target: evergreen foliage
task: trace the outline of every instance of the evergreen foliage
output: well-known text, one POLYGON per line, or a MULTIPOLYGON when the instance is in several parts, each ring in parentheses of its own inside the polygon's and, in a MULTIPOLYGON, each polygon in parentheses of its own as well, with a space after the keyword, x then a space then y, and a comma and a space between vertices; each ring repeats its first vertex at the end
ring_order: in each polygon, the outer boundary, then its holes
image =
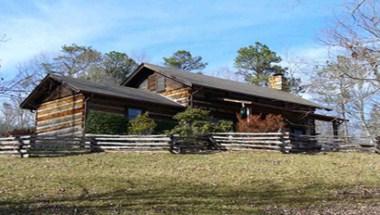
POLYGON ((268 46, 259 42, 256 42, 255 45, 250 45, 239 49, 234 65, 238 70, 237 74, 242 75, 247 82, 253 84, 265 87, 268 86, 268 79, 273 75, 278 73, 283 74, 287 81, 283 89, 294 93, 298 93, 303 91, 303 87, 301 85, 301 80, 292 76, 288 71, 288 68, 277 65, 283 60, 279 57, 276 52, 272 51, 268 46))
POLYGON ((179 113, 174 116, 174 118, 179 123, 169 132, 172 134, 186 137, 191 136, 197 136, 207 134, 214 132, 221 132, 228 131, 232 130, 232 122, 221 120, 218 122, 213 122, 213 119, 209 116, 209 111, 195 108, 188 108, 183 112, 179 113))
POLYGON ((203 69, 207 66, 207 63, 203 62, 202 61, 202 57, 198 56, 192 56, 192 55, 189 51, 183 50, 177 50, 172 56, 168 57, 164 57, 164 65, 180 69, 186 71, 202 70, 203 69))
POLYGON ((96 111, 90 111, 87 116, 86 123, 86 133, 101 134, 126 134, 127 130, 128 120, 122 115, 111 113, 96 111))
POLYGON ((157 125, 155 121, 151 118, 149 117, 147 113, 145 113, 136 117, 135 119, 131 120, 128 128, 129 134, 144 135, 152 134, 157 125))

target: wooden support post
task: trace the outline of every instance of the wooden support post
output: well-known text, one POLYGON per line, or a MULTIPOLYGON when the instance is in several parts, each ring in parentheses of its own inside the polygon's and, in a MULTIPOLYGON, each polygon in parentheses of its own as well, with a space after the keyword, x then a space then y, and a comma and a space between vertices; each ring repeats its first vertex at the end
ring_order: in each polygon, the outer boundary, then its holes
POLYGON ((23 149, 23 143, 21 139, 21 138, 16 136, 15 139, 16 140, 18 141, 18 149, 17 150, 21 158, 23 158, 23 151, 22 153, 23 149))
POLYGON ((340 125, 337 121, 333 121, 332 124, 333 128, 333 132, 334 138, 338 138, 338 134, 339 126, 340 125))
POLYGON ((281 144, 281 151, 284 153, 290 153, 291 149, 292 149, 291 144, 291 140, 289 132, 286 132, 282 131, 281 134, 280 138, 281 144))

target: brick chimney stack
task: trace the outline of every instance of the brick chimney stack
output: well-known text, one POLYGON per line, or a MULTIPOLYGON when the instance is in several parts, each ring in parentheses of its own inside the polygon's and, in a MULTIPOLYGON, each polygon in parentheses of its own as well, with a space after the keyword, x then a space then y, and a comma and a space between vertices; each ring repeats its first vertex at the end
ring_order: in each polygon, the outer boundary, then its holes
POLYGON ((268 83, 269 81, 269 87, 274 89, 281 90, 286 90, 286 79, 282 73, 276 73, 269 77, 268 83))

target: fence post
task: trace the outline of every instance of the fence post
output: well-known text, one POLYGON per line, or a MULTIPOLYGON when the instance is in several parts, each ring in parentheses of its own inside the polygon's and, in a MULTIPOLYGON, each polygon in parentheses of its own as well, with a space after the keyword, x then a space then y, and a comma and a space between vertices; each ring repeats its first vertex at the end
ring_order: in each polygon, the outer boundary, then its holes
POLYGON ((169 143, 168 141, 169 147, 169 152, 172 152, 173 150, 173 146, 174 142, 173 135, 169 135, 168 138, 169 136, 169 143))
POLYGON ((18 142, 18 148, 17 150, 20 155, 21 158, 29 157, 28 146, 29 148, 31 136, 16 136, 15 138, 18 142), (26 140, 28 142, 25 142, 25 138, 26 140))
POLYGON ((92 136, 88 137, 90 145, 89 144, 90 150, 90 152, 98 152, 99 148, 98 150, 95 146, 96 146, 96 137, 90 137, 92 136))
POLYGON ((290 136, 288 132, 284 132, 282 131, 280 135, 280 140, 282 143, 281 147, 281 151, 284 153, 290 153, 291 147, 290 136))
POLYGON ((23 143, 22 139, 18 136, 15 136, 15 138, 18 142, 18 149, 17 150, 20 155, 21 158, 23 158, 23 152, 22 154, 23 147, 23 143))

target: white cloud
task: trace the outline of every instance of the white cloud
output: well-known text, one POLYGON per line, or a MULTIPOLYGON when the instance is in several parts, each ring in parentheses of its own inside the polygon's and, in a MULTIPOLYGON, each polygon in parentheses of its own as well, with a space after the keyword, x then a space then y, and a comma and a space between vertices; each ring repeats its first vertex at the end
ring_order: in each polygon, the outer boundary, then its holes
MULTIPOLYGON (((313 44, 309 44, 311 45, 305 46, 295 47, 288 50, 280 54, 283 59, 281 66, 288 67, 290 72, 296 77, 301 79, 302 84, 307 85, 314 80, 310 80, 310 76, 313 72, 316 66, 321 66, 326 65, 326 62, 331 60, 341 52, 341 49, 335 47, 331 47, 313 44)), ((313 99, 313 95, 308 92, 306 92, 301 95, 307 99, 313 99)))
MULTIPOLYGON (((94 4, 89 7, 85 5, 80 5, 76 2, 64 1, 58 1, 53 3, 47 4, 39 2, 30 7, 34 11, 27 13, 16 13, 19 5, 13 4, 7 5, 9 13, 0 15, 0 19, 3 20, 0 24, 1 33, 6 33, 8 40, 4 43, 0 45, 0 57, 2 65, 1 71, 3 72, 12 68, 18 63, 25 61, 42 52, 58 51, 63 44, 77 43, 87 45, 101 36, 111 34, 112 30, 120 23, 116 20, 135 19, 141 20, 145 15, 137 11, 133 13, 126 13, 116 5, 94 4)), ((159 17, 163 14, 153 14, 150 15, 159 17)))
MULTIPOLYGON (((29 10, 20 13, 20 8, 26 10, 16 3, 11 2, 3 7, 8 9, 8 13, 0 15, 0 19, 6 20, 0 23, 0 30, 7 34, 9 40, 0 46, 0 57, 2 65, 1 72, 9 71, 17 64, 27 60, 40 53, 58 51, 63 44, 77 43, 85 45, 94 45, 94 41, 101 38, 102 46, 111 49, 144 50, 152 46, 182 41, 185 34, 187 42, 204 41, 208 38, 214 39, 215 35, 227 29, 249 26, 254 23, 263 22, 263 20, 254 21, 242 18, 223 18, 223 25, 220 24, 220 17, 214 17, 208 13, 196 14, 198 10, 196 7, 180 7, 176 12, 165 6, 155 2, 149 3, 149 7, 145 7, 145 4, 124 5, 122 6, 115 2, 100 3, 92 4, 68 1, 47 2, 42 1, 29 5, 29 10), (198 23, 191 26, 190 21, 198 23)), ((221 12, 217 16, 222 16, 221 12)))
MULTIPOLYGON (((123 13, 122 9, 111 5, 103 5, 95 4, 88 8, 84 5, 72 4, 74 2, 65 1, 47 4, 37 3, 32 5, 29 12, 21 13, 19 11, 18 5, 12 2, 8 5, 3 5, 10 13, 0 14, 0 19, 3 20, 0 24, 0 33, 6 33, 8 40, 4 43, 0 44, 1 73, 9 73, 19 63, 30 59, 37 54, 45 52, 58 51, 63 44, 77 43, 87 45, 91 45, 91 41, 96 39, 100 36, 110 34, 113 28, 118 24, 117 20, 126 19, 143 19, 144 14, 138 13, 123 13)), ((158 18, 160 14, 152 14, 158 18)))
MULTIPOLYGON (((321 66, 325 65, 328 60, 334 59, 334 57, 342 51, 338 48, 319 45, 313 44, 308 45, 310 46, 295 47, 283 52, 280 54, 283 60, 281 63, 282 66, 287 67, 294 72, 296 76, 304 79, 310 76, 304 74, 310 74, 311 70, 312 70, 317 66, 321 66)), ((302 81, 308 81, 307 79, 302 81)))
MULTIPOLYGON (((256 38, 256 33, 248 32, 242 36, 241 32, 251 29, 261 29, 255 27, 265 25, 274 25, 282 21, 300 19, 311 16, 321 16, 320 12, 311 14, 300 4, 293 9, 294 3, 284 0, 280 3, 274 3, 259 1, 243 1, 239 2, 223 1, 190 1, 142 1, 132 3, 128 1, 110 1, 104 2, 96 1, 82 1, 59 0, 55 1, 37 1, 30 3, 11 1, 7 3, 1 3, 0 12, 0 34, 5 32, 10 40, 0 46, 0 57, 2 65, 0 72, 11 71, 17 64, 30 59, 40 53, 58 51, 63 44, 77 43, 83 45, 91 45, 102 51, 117 50, 129 53, 142 51, 150 54, 154 53, 153 58, 161 61, 161 57, 177 48, 197 49, 197 54, 201 55, 218 56, 210 63, 210 67, 225 65, 229 62, 218 63, 226 54, 212 53, 204 47, 210 44, 217 44, 217 48, 213 47, 213 52, 222 52, 221 45, 225 50, 234 43, 239 47, 244 39, 251 37, 253 42, 256 38), (234 33, 242 30, 238 35, 234 33)), ((324 51, 302 49, 290 51, 299 55, 301 53, 309 59, 318 57, 324 51)), ((231 48, 227 51, 231 53, 231 48)))
POLYGON ((333 48, 331 47, 313 44, 308 45, 310 46, 295 47, 285 51, 281 53, 281 55, 283 59, 283 65, 285 66, 289 65, 293 63, 308 64, 314 65, 323 64, 327 61, 326 60, 330 59, 335 56, 338 50, 337 48, 333 48))

